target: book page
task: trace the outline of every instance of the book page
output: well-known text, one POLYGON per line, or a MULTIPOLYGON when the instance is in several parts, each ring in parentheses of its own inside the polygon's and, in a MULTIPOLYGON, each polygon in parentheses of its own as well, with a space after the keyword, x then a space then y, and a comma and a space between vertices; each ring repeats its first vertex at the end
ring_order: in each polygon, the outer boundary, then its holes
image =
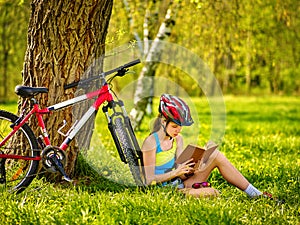
POLYGON ((193 158, 195 163, 196 163, 203 158, 204 163, 215 150, 218 146, 218 145, 211 141, 208 141, 204 147, 200 147, 196 145, 190 144, 187 146, 181 154, 182 155, 178 156, 175 162, 178 164, 181 164, 192 158, 193 158))
POLYGON ((202 158, 201 161, 205 163, 206 162, 207 162, 209 158, 218 146, 217 144, 211 141, 208 141, 206 145, 205 144, 205 149, 206 149, 205 153, 204 153, 202 158))
POLYGON ((195 145, 189 144, 181 154, 182 155, 178 156, 175 162, 178 164, 181 164, 192 158, 193 158, 195 163, 201 159, 205 151, 205 149, 195 145))

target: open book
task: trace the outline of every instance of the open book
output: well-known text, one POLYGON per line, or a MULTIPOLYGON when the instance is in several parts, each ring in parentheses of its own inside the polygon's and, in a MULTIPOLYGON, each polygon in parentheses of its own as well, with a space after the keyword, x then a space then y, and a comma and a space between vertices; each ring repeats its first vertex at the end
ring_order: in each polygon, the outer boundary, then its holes
POLYGON ((218 146, 218 145, 211 141, 209 141, 204 147, 200 147, 195 145, 189 144, 184 150, 177 158, 175 162, 178 164, 181 164, 192 158, 195 163, 200 162, 201 159, 203 159, 204 163, 215 150, 218 146))

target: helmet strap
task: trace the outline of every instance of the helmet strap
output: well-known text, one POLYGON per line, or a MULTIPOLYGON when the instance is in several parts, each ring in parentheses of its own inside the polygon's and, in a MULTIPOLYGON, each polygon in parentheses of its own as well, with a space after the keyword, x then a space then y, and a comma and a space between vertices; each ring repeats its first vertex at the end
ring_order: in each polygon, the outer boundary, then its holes
POLYGON ((163 128, 166 135, 166 136, 170 138, 171 141, 172 137, 167 133, 166 128, 170 121, 171 120, 166 120, 166 126, 162 125, 164 124, 162 122, 161 125, 163 128))

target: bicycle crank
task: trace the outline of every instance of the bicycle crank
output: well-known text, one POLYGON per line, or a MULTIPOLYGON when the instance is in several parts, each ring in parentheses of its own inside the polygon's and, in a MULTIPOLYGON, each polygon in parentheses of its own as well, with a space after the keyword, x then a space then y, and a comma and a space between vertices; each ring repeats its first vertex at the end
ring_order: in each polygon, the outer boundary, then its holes
POLYGON ((57 147, 52 146, 48 146, 42 151, 41 155, 43 166, 47 171, 52 172, 60 172, 63 177, 63 179, 69 182, 71 182, 73 181, 69 178, 64 169, 64 167, 66 163, 66 156, 65 152, 57 147))

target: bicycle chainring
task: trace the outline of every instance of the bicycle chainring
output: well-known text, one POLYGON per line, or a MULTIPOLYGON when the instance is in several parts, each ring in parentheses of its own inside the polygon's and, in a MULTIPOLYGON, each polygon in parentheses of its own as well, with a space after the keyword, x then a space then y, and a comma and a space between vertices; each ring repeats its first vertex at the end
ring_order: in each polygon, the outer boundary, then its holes
POLYGON ((64 151, 57 147, 53 146, 47 146, 46 149, 45 147, 41 153, 42 163, 44 168, 49 172, 58 172, 55 166, 50 159, 50 158, 54 156, 61 162, 64 167, 66 163, 66 155, 64 151))

